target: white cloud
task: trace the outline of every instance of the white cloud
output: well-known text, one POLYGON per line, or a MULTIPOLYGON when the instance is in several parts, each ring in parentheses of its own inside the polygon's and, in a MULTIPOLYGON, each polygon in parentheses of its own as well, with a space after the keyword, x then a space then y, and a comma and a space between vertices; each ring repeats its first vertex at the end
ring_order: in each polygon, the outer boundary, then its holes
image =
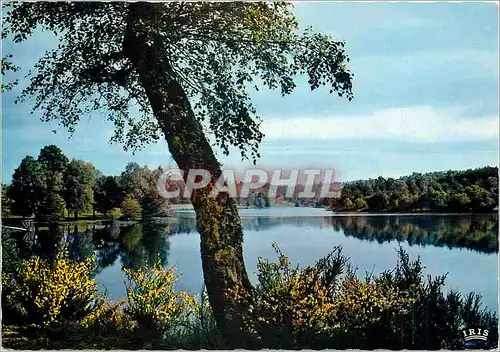
POLYGON ((446 142, 466 140, 483 140, 499 138, 499 116, 476 117, 468 119, 461 117, 460 111, 449 109, 437 110, 429 107, 411 108, 397 108, 380 110, 368 115, 358 116, 306 117, 297 117, 278 119, 264 119, 262 129, 268 139, 382 139, 399 140, 409 142, 446 142))

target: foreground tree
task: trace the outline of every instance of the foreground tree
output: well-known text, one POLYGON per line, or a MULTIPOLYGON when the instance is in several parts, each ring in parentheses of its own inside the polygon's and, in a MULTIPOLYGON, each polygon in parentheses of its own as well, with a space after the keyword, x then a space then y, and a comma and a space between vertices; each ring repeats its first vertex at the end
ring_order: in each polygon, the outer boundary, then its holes
MULTIPOLYGON (((222 172, 205 132, 210 132, 217 147, 227 155, 231 146, 239 148, 242 158, 258 159, 258 146, 263 136, 259 129, 260 121, 249 97, 249 90, 260 85, 280 90, 283 95, 293 92, 297 75, 307 75, 311 90, 324 85, 332 92, 352 98, 351 85, 352 76, 346 66, 348 60, 343 49, 344 43, 308 30, 301 34, 289 5, 284 3, 173 3, 95 3, 75 2, 71 3, 27 3, 10 5, 5 18, 6 28, 3 34, 17 42, 25 41, 39 27, 52 31, 59 37, 58 47, 47 52, 34 67, 30 82, 23 92, 21 99, 34 96, 36 100, 35 109, 43 110, 43 120, 57 120, 72 132, 82 116, 96 110, 105 110, 116 128, 112 141, 123 142, 125 149, 136 149, 163 136, 175 161, 181 169, 202 168, 211 171, 213 184, 222 172), (133 117, 129 108, 134 105, 138 106, 138 116, 133 117)), ((211 199, 208 188, 192 192, 191 201, 197 214, 197 226, 201 236, 201 251, 205 283, 218 325, 227 340, 235 346, 251 346, 255 342, 243 322, 248 311, 246 305, 230 299, 228 292, 239 287, 251 297, 251 287, 243 262, 242 247, 243 233, 236 205, 225 192, 211 199)))

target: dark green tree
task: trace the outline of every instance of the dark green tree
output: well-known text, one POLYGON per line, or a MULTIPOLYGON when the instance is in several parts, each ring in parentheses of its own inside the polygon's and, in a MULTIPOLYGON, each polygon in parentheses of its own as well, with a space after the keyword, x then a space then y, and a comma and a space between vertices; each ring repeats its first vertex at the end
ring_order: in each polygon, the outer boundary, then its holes
MULTIPOLYGON (((35 109, 43 110, 43 120, 56 120, 73 132, 81 116, 96 110, 107 111, 108 119, 116 126, 112 141, 123 142, 125 149, 135 149, 164 135, 173 158, 180 169, 203 168, 211 172, 214 184, 222 171, 205 132, 211 132, 213 142, 227 155, 231 146, 238 147, 243 158, 258 159, 258 146, 263 136, 260 130, 260 120, 250 98, 250 91, 261 86, 279 90, 285 96, 296 88, 295 78, 305 75, 312 90, 322 87, 351 99, 352 75, 349 71, 343 42, 334 40, 328 35, 315 33, 309 29, 301 33, 289 3, 214 2, 184 3, 69 2, 65 3, 15 3, 6 11, 4 36, 17 42, 26 41, 39 26, 58 35, 58 46, 44 55, 35 66, 30 81, 20 98, 35 97, 35 109), (129 107, 134 104, 139 107, 139 115, 131 116, 129 107), (205 120, 208 130, 202 126, 205 120)), ((197 226, 201 236, 201 251, 205 283, 218 325, 227 340, 235 346, 241 347, 256 341, 243 322, 248 309, 230 298, 229 291, 239 287, 251 297, 251 287, 243 261, 242 247, 243 233, 235 202, 225 192, 211 199, 208 188, 193 192, 191 200, 197 215, 197 226)))
POLYGON ((64 173, 69 162, 68 158, 66 157, 61 149, 54 145, 49 145, 42 148, 38 157, 38 161, 43 165, 46 170, 55 173, 55 172, 64 173))
POLYGON ((14 214, 28 217, 33 215, 37 217, 39 208, 47 192, 47 182, 46 173, 42 165, 31 156, 26 156, 21 162, 20 166, 14 171, 12 182, 9 188, 8 193, 13 202, 11 210, 14 214))
POLYGON ((157 192, 156 188, 151 188, 143 197, 140 203, 142 210, 142 218, 145 219, 153 217, 159 217, 168 215, 169 211, 169 204, 167 199, 161 197, 157 192))
POLYGON ((490 192, 479 185, 475 184, 466 188, 468 194, 471 201, 471 206, 477 209, 487 210, 491 210, 496 205, 495 201, 492 197, 490 192))
POLYGON ((65 203, 62 197, 63 185, 63 175, 66 171, 67 166, 69 161, 60 148, 54 145, 49 145, 41 149, 37 160, 42 166, 46 176, 47 184, 47 191, 45 196, 41 203, 40 212, 40 219, 46 221, 53 222, 57 221, 64 216, 65 203))
POLYGON ((96 210, 103 214, 107 215, 111 210, 115 208, 119 208, 121 204, 124 199, 125 194, 120 184, 119 177, 113 176, 104 176, 97 179, 94 186, 94 205, 96 210))
POLYGON ((331 203, 330 208, 337 211, 347 210, 345 206, 347 199, 354 199, 363 198, 367 203, 369 211, 392 211, 474 211, 478 212, 491 211, 498 205, 498 167, 484 167, 475 170, 436 172, 422 174, 418 173, 396 179, 385 179, 381 177, 375 179, 347 182, 342 190, 340 199, 331 203))
POLYGON ((39 212, 38 216, 40 220, 47 221, 51 223, 57 222, 64 216, 65 206, 65 202, 62 196, 55 192, 48 192, 44 198, 40 205, 39 212))

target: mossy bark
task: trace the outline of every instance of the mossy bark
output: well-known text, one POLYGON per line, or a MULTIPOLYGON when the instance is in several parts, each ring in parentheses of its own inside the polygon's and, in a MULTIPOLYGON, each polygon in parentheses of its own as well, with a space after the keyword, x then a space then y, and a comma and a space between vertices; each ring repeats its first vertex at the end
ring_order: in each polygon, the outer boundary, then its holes
MULTIPOLYGON (((148 41, 148 33, 138 30, 143 22, 154 16, 154 5, 145 3, 134 3, 130 8, 127 33, 123 45, 123 51, 135 66, 141 83, 147 95, 153 111, 165 136, 171 154, 181 170, 202 169, 210 171, 213 185, 221 174, 221 168, 203 131, 202 125, 196 118, 185 91, 179 83, 167 57, 160 54, 162 49, 148 41)), ((191 200, 196 213, 197 227, 201 237, 201 255, 205 284, 218 326, 227 343, 235 347, 252 347, 252 337, 244 325, 248 312, 245 306, 230 298, 229 291, 239 289, 249 294, 251 290, 251 285, 245 268, 242 250, 243 232, 236 204, 225 192, 216 197, 209 197, 210 185, 203 189, 192 191, 191 200)))

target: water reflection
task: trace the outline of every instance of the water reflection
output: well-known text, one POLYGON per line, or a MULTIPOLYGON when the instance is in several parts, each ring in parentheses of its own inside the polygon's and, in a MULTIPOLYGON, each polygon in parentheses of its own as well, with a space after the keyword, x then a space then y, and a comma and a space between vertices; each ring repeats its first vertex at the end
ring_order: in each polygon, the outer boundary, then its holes
POLYGON ((494 215, 475 216, 404 216, 372 217, 335 217, 327 218, 327 222, 338 231, 342 231, 347 236, 351 236, 361 240, 376 241, 380 243, 389 242, 395 240, 399 242, 406 242, 410 245, 431 246, 454 248, 465 248, 486 253, 493 253, 498 252, 498 217, 494 215))
MULTIPOLYGON (((283 226, 290 226, 298 228, 331 228, 335 231, 342 232, 347 236, 354 237, 361 240, 374 241, 381 243, 394 241, 406 242, 410 245, 431 246, 454 248, 465 248, 486 253, 498 252, 498 216, 494 215, 446 216, 430 215, 426 216, 378 216, 290 217, 249 217, 241 219, 245 231, 266 231, 273 228, 283 226)), ((196 222, 194 217, 180 217, 171 226, 170 234, 188 234, 196 231, 196 222)))
MULTIPOLYGON (((310 265, 336 245, 341 245, 361 271, 375 268, 379 271, 392 268, 395 263, 395 246, 390 242, 399 242, 414 256, 420 256, 432 275, 450 273, 450 286, 467 292, 481 290, 490 307, 494 307, 498 297, 497 282, 498 216, 494 215, 452 216, 358 216, 326 217, 322 216, 278 217, 255 216, 242 218, 245 235, 244 250, 246 265, 251 276, 256 270, 256 261, 259 256, 274 258, 270 243, 276 241, 293 262, 302 265, 310 265), (474 275, 476 269, 482 275, 474 275)), ((59 248, 66 247, 74 260, 81 260, 92 254, 96 254, 97 262, 96 277, 111 299, 122 299, 125 293, 123 268, 135 269, 152 264, 159 258, 164 266, 175 265, 183 276, 179 282, 179 288, 195 293, 199 293, 203 280, 195 218, 191 216, 180 216, 162 224, 157 223, 115 224, 92 224, 88 223, 68 224, 37 229, 35 233, 2 233, 3 255, 3 267, 16 264, 13 258, 25 258, 34 254, 52 258, 59 248)))
POLYGON ((123 226, 112 224, 103 225, 79 223, 77 224, 53 225, 48 228, 38 228, 34 234, 30 234, 19 232, 12 232, 5 234, 10 240, 3 240, 4 244, 11 247, 22 258, 26 258, 32 255, 36 255, 48 258, 53 258, 59 249, 67 249, 71 259, 81 261, 93 254, 97 256, 97 273, 108 267, 113 265, 120 259, 123 268, 135 270, 141 267, 151 265, 159 259, 163 266, 167 266, 170 243, 168 239, 169 227, 161 224, 149 223, 139 223, 123 226))
MULTIPOLYGON (((411 245, 456 248, 464 248, 485 253, 498 253, 498 215, 472 215, 470 216, 379 216, 367 217, 361 216, 329 217, 247 217, 242 219, 244 230, 250 232, 266 231, 278 227, 331 229, 336 232, 341 232, 346 236, 365 241, 374 241, 381 243, 394 241, 405 242, 411 245)), ((51 257, 61 248, 65 246, 74 260, 83 260, 94 252, 97 257, 98 271, 113 265, 120 259, 123 268, 136 269, 155 262, 159 257, 163 265, 167 265, 170 246, 169 236, 196 233, 196 219, 190 216, 182 216, 171 220, 168 224, 150 223, 139 223, 122 226, 115 224, 104 225, 83 223, 57 225, 37 230, 35 234, 17 233, 9 243, 16 246, 16 250, 23 257, 35 254, 46 257, 51 257)))

